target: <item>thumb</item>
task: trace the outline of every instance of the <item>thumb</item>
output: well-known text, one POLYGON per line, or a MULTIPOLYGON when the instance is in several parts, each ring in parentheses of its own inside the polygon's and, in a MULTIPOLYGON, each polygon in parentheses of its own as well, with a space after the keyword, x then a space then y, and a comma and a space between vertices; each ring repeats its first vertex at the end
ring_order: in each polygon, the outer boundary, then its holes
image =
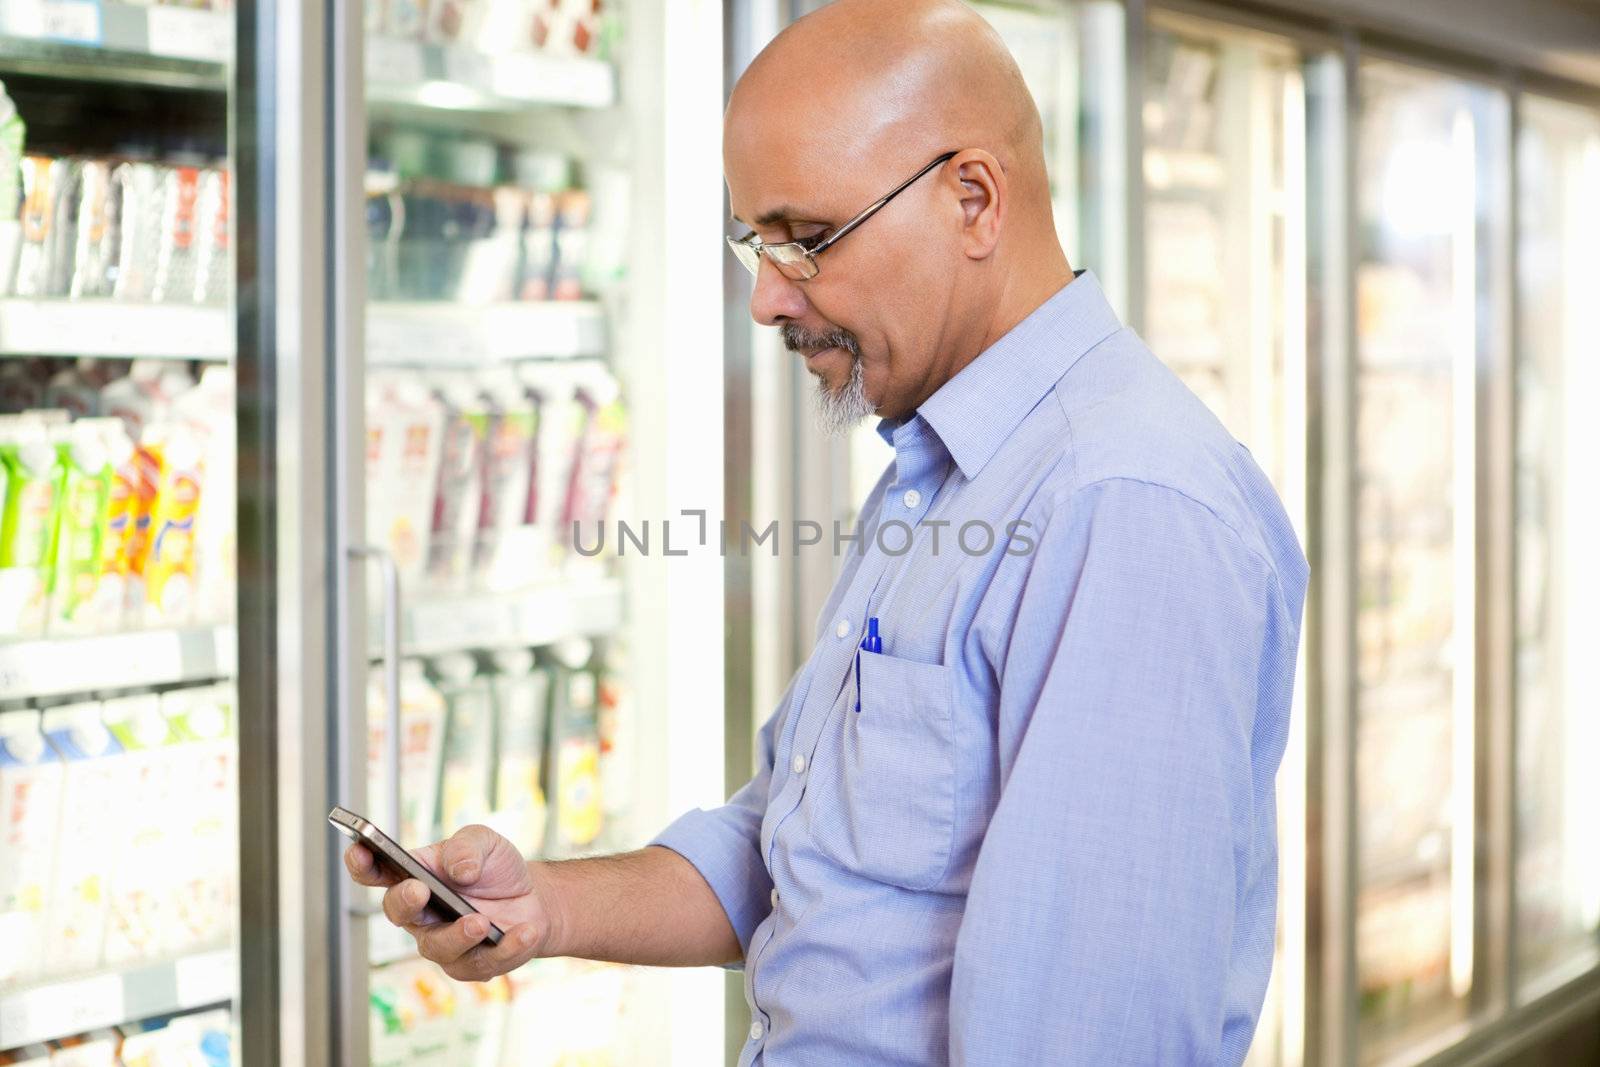
POLYGON ((476 887, 478 895, 495 897, 513 895, 527 891, 529 878, 526 865, 514 846, 506 839, 485 826, 475 824, 462 828, 443 843, 440 852, 440 863, 446 876, 459 887, 476 887))

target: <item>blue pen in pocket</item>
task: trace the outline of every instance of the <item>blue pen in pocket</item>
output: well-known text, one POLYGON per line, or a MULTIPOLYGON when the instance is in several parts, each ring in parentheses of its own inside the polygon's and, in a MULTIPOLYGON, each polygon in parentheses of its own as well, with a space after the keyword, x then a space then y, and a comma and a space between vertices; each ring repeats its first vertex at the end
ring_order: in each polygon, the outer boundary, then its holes
POLYGON ((856 713, 860 713, 861 707, 860 660, 860 652, 865 651, 875 653, 882 653, 882 643, 879 631, 879 618, 871 617, 868 622, 868 633, 861 643, 856 658, 856 665, 857 698, 855 706, 856 713))

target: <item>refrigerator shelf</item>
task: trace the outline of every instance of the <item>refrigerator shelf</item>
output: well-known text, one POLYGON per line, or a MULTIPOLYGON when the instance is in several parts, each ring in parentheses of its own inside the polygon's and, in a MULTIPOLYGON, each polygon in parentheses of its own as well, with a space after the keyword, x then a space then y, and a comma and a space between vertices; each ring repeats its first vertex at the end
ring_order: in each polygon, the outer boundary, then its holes
MULTIPOLYGON (((597 636, 616 632, 624 622, 622 580, 608 577, 575 582, 561 582, 503 594, 468 594, 414 601, 408 605, 402 624, 402 647, 407 655, 432 655, 468 649, 501 649, 547 645, 569 637, 597 636)), ((375 637, 381 632, 373 625, 368 631, 375 637)), ((382 654, 375 646, 373 656, 382 654)))
POLYGON ((138 304, 109 300, 31 299, 0 299, 0 356, 89 356, 115 358, 167 358, 191 360, 226 361, 231 359, 235 341, 233 319, 227 307, 174 304, 138 304))
POLYGON ((0 700, 43 698, 105 690, 206 681, 231 676, 236 672, 237 648, 233 625, 128 632, 89 636, 29 638, 0 643, 0 700))
POLYGON ((48 982, 15 991, 0 992, 0 1048, 14 1048, 144 1019, 228 1003, 235 985, 235 955, 230 948, 184 955, 175 959, 48 982))
POLYGON ((600 303, 593 301, 505 302, 478 306, 442 302, 374 303, 368 309, 366 346, 370 364, 474 368, 489 363, 540 357, 566 358, 602 355, 605 349, 605 317, 600 303))
POLYGON ((473 49, 432 44, 384 36, 369 36, 366 41, 366 71, 370 99, 379 102, 442 110, 511 111, 540 106, 609 108, 616 100, 616 76, 610 63, 590 58, 546 56, 534 53, 487 55, 473 49))
POLYGON ((0 68, 71 80, 147 84, 226 91, 227 67, 233 56, 233 14, 162 5, 151 6, 108 0, 38 0, 37 4, 19 3, 0 20, 0 68))

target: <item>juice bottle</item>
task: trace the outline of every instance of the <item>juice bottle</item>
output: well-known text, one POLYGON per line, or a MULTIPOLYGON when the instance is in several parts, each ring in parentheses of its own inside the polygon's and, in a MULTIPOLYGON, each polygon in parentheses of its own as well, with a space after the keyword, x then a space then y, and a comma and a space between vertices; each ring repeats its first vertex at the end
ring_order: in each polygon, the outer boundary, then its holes
POLYGON ((0 522, 0 634, 37 634, 44 630, 53 575, 63 472, 54 432, 42 419, 24 416, 9 425, 10 439, 0 446, 0 461, 6 472, 4 517, 0 522))
POLYGON ((495 721, 489 679, 477 673, 477 664, 470 654, 458 653, 435 659, 432 664, 436 684, 448 707, 440 792, 440 836, 448 836, 464 826, 486 820, 491 807, 495 721))
POLYGON ((599 737, 596 674, 589 667, 591 643, 578 637, 560 643, 551 650, 557 665, 556 695, 551 708, 551 738, 550 745, 553 854, 566 857, 583 851, 595 842, 602 830, 604 821, 599 773, 600 741, 599 737))
POLYGON ((84 420, 74 424, 60 450, 63 470, 59 524, 55 557, 51 628, 63 632, 86 632, 100 627, 104 621, 95 613, 102 606, 97 595, 108 523, 114 469, 102 424, 97 420, 84 420))
POLYGON ((203 454, 199 436, 186 424, 172 423, 153 427, 146 435, 146 446, 159 468, 156 496, 151 512, 149 540, 142 568, 145 602, 145 617, 151 624, 177 624, 190 620, 195 599, 196 517, 200 506, 204 474, 201 464, 203 454))
POLYGON ((491 656, 495 669, 491 682, 496 714, 496 763, 494 779, 494 813, 489 823, 514 843, 524 857, 537 857, 543 845, 548 812, 542 777, 547 712, 552 679, 549 668, 538 665, 531 649, 497 651, 491 656))

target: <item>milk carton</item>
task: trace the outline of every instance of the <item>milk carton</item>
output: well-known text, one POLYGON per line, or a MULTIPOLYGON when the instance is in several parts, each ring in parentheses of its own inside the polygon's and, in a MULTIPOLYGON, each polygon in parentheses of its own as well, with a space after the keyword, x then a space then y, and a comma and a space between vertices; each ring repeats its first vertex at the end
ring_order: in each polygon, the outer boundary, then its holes
POLYGON ((152 692, 109 699, 102 704, 102 721, 124 751, 117 761, 118 825, 107 889, 109 915, 105 945, 105 960, 108 966, 151 959, 176 949, 176 888, 180 875, 182 843, 177 833, 182 805, 188 804, 190 783, 178 777, 183 768, 177 734, 161 710, 162 699, 152 692))
POLYGON ((60 820, 64 765, 44 737, 37 710, 0 712, 0 853, 6 860, 0 867, 0 989, 11 983, 27 983, 41 976, 46 956, 52 951, 46 940, 47 904, 60 820))
POLYGON ((537 547, 530 535, 536 528, 527 514, 534 472, 539 413, 538 396, 527 391, 511 372, 486 379, 484 391, 493 409, 487 435, 481 500, 473 558, 473 569, 490 589, 509 589, 528 582, 531 561, 537 560, 537 547))
POLYGON ((368 514, 371 535, 393 555, 403 581, 410 586, 422 577, 428 559, 446 414, 444 408, 422 381, 410 376, 391 374, 375 378, 368 406, 368 514))
POLYGON ((468 382, 452 376, 436 383, 434 395, 444 410, 442 446, 435 488, 427 567, 428 581, 444 587, 460 584, 470 563, 478 526, 490 414, 485 397, 468 382))
POLYGON ((64 762, 59 840, 73 845, 57 849, 49 895, 46 943, 51 947, 45 970, 48 975, 72 974, 95 969, 101 964, 107 921, 107 883, 124 829, 109 814, 128 810, 131 800, 125 793, 121 746, 101 720, 101 706, 97 701, 48 708, 42 715, 42 731, 64 762))
POLYGON ((489 680, 477 672, 477 665, 470 653, 458 653, 433 660, 432 664, 438 690, 447 703, 448 713, 440 791, 440 837, 446 837, 469 824, 483 822, 488 816, 491 806, 495 720, 489 680))
POLYGON ((176 878, 174 932, 165 939, 173 950, 213 947, 227 942, 237 905, 237 748, 234 733, 234 689, 229 683, 169 691, 161 697, 161 712, 181 742, 173 754, 173 779, 181 784, 172 837, 177 847, 173 861, 176 878))
POLYGON ((525 649, 495 652, 491 658, 496 672, 490 676, 496 715, 496 755, 494 811, 489 823, 515 844, 524 857, 537 857, 543 846, 548 813, 543 780, 546 715, 552 686, 550 669, 536 665, 534 653, 525 649))

